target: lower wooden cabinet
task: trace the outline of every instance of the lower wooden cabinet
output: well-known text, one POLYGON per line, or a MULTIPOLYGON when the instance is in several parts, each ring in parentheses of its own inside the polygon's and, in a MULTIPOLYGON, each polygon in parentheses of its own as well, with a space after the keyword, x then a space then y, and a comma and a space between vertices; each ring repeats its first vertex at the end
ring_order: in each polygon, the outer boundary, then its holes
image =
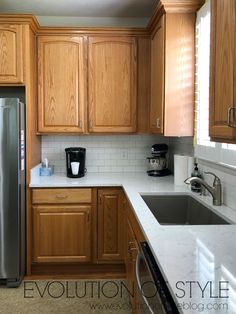
POLYGON ((127 199, 125 197, 124 201, 125 217, 125 231, 126 229, 125 238, 125 258, 126 278, 128 286, 130 293, 130 300, 132 307, 132 313, 136 314, 140 314, 143 305, 140 299, 140 295, 136 277, 136 261, 138 256, 140 252, 139 243, 145 241, 145 238, 141 229, 137 221, 133 211, 127 199))
POLYGON ((68 264, 81 262, 89 264, 100 264, 99 268, 104 264, 124 264, 124 228, 123 193, 122 188, 102 188, 98 189, 94 188, 38 188, 32 190, 32 247, 31 262, 35 264, 68 264))
POLYGON ((35 262, 87 262, 91 260, 91 251, 92 247, 91 240, 91 206, 77 205, 52 205, 46 206, 40 205, 42 206, 34 206, 33 224, 34 247, 33 260, 35 262))
POLYGON ((124 249, 123 247, 124 239, 123 224, 124 226, 123 203, 123 194, 121 189, 111 189, 102 189, 98 190, 98 261, 117 262, 123 261, 124 257, 124 249))
POLYGON ((30 263, 33 274, 39 275, 44 274, 50 274, 53 270, 55 274, 60 274, 63 270, 63 274, 74 273, 72 274, 96 273, 115 274, 116 278, 124 278, 126 265, 127 277, 131 292, 132 290, 131 284, 135 283, 135 262, 139 249, 138 243, 143 240, 143 236, 132 210, 129 205, 122 188, 38 188, 32 190, 32 239, 28 237, 28 241, 31 241, 32 252, 27 259, 30 263))
POLYGON ((125 260, 126 270, 126 276, 128 287, 130 294, 130 299, 133 311, 135 313, 134 309, 138 309, 137 302, 138 302, 137 293, 138 289, 136 279, 136 259, 139 253, 139 247, 137 242, 129 220, 127 218, 127 223, 126 228, 127 228, 126 249, 126 256, 125 260))

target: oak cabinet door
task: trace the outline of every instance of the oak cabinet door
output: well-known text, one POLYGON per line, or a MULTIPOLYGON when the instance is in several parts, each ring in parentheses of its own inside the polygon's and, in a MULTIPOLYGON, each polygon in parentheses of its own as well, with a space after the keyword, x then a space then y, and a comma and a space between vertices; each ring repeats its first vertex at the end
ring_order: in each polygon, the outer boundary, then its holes
POLYGON ((151 132, 168 136, 193 136, 194 108, 194 78, 195 26, 196 17, 194 12, 182 12, 180 13, 166 13, 161 16, 157 24, 152 32, 151 41, 151 94, 150 115, 149 124, 151 132))
POLYGON ((130 294, 130 299, 133 310, 133 312, 138 314, 139 313, 140 305, 141 304, 138 295, 138 287, 136 277, 136 260, 139 253, 139 247, 137 242, 132 228, 129 219, 127 219, 126 224, 127 233, 126 234, 126 250, 125 254, 126 258, 125 260, 126 270, 126 276, 128 287, 130 294))
POLYGON ((0 83, 4 84, 13 83, 23 83, 23 36, 22 25, 10 25, 0 24, 0 83))
POLYGON ((122 194, 121 190, 106 189, 98 190, 98 197, 99 201, 98 208, 98 261, 115 261, 119 262, 123 261, 124 256, 123 251, 123 243, 124 238, 122 230, 123 230, 123 219, 122 194))
MULTIPOLYGON (((235 0, 229 0, 227 1, 221 0, 212 1, 211 6, 211 68, 210 93, 210 137, 215 140, 227 140, 236 139, 236 129, 229 126, 229 109, 232 107, 236 107, 236 76, 235 78, 236 69, 236 4, 235 0)), ((231 120, 236 126, 236 112, 231 111, 231 120)))
POLYGON ((38 94, 39 99, 38 110, 38 131, 44 133, 76 133, 83 132, 85 123, 84 118, 85 114, 84 107, 85 84, 84 53, 84 45, 82 37, 64 36, 41 36, 38 40, 38 72, 39 87, 38 94))
POLYGON ((108 132, 112 133, 131 132, 135 132, 136 128, 136 105, 137 79, 136 40, 131 37, 90 37, 88 47, 89 51, 88 58, 88 71, 89 75, 88 82, 89 125, 89 132, 108 132))
POLYGON ((64 205, 51 205, 45 206, 41 205, 33 207, 33 226, 34 234, 33 261, 36 262, 86 262, 91 261, 91 246, 92 248, 91 239, 91 206, 86 205, 64 205))
POLYGON ((151 39, 151 92, 150 115, 150 130, 154 133, 163 134, 164 130, 164 75, 165 61, 164 26, 164 15, 160 20, 154 33, 151 39))

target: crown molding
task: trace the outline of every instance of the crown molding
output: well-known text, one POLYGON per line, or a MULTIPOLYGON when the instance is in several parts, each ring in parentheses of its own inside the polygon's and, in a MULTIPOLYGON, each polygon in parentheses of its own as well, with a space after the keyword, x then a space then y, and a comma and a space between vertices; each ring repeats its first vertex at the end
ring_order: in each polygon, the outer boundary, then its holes
POLYGON ((127 36, 131 35, 136 36, 148 36, 149 34, 147 28, 132 28, 126 27, 122 28, 110 27, 49 27, 41 26, 38 31, 38 35, 86 35, 103 35, 122 36, 120 35, 127 36))
POLYGON ((193 13, 197 11, 205 2, 205 0, 160 0, 157 4, 155 8, 152 16, 147 26, 148 32, 152 33, 161 15, 165 13, 193 13))
POLYGON ((40 27, 40 26, 35 16, 31 14, 5 14, 0 12, 0 19, 1 23, 8 23, 10 22, 16 24, 25 24, 30 25, 31 29, 36 33, 39 31, 40 27))

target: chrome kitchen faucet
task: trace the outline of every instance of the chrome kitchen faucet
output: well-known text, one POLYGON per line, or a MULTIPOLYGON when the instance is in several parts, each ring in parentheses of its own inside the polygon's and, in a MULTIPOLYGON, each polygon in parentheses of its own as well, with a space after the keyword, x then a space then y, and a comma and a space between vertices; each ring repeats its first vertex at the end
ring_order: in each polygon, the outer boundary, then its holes
POLYGON ((209 191, 213 198, 213 205, 217 206, 221 206, 222 204, 222 193, 221 182, 220 178, 213 173, 211 172, 203 172, 206 174, 213 175, 214 177, 213 187, 208 184, 202 179, 198 177, 193 177, 187 178, 184 182, 187 184, 191 184, 195 182, 200 184, 203 186, 209 191))

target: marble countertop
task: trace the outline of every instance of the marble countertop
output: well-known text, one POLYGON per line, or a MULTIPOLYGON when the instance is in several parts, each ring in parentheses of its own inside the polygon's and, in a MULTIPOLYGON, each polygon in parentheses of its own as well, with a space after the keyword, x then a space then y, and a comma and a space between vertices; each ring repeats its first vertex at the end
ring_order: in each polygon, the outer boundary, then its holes
POLYGON ((39 177, 37 166, 31 172, 31 180, 30 187, 87 187, 122 186, 133 208, 134 212, 158 264, 169 286, 172 295, 175 301, 179 306, 180 313, 229 313, 236 313, 236 224, 236 211, 225 206, 213 206, 211 196, 202 196, 192 193, 187 186, 175 186, 172 176, 153 178, 141 173, 87 173, 85 177, 78 179, 70 179, 62 174, 56 174, 50 177, 39 177), (185 194, 188 193, 233 224, 225 225, 168 226, 159 224, 141 197, 142 194, 185 194))

